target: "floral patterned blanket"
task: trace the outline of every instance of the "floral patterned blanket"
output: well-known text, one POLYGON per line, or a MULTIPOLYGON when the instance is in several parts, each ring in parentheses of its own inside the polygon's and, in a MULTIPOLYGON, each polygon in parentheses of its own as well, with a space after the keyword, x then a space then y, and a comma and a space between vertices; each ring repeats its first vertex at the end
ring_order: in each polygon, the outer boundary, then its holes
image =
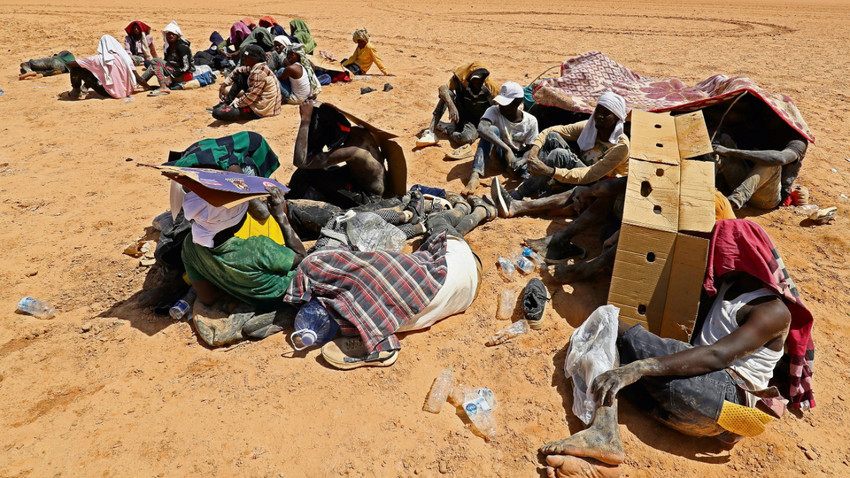
POLYGON ((739 76, 730 78, 721 74, 714 75, 692 86, 688 86, 678 78, 655 79, 643 76, 621 65, 598 51, 591 51, 567 60, 561 65, 561 77, 545 80, 536 87, 533 96, 536 103, 584 113, 592 113, 597 99, 603 92, 610 90, 624 97, 629 108, 653 112, 676 111, 692 111, 732 99, 742 93, 747 92, 762 100, 787 123, 812 143, 815 139, 792 99, 786 95, 768 92, 748 78, 739 76))

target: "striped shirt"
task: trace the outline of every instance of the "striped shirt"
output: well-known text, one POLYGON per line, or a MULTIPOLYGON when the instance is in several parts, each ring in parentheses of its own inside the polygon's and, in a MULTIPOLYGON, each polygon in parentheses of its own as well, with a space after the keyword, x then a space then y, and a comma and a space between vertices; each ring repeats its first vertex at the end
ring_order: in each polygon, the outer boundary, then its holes
POLYGON ((284 302, 300 305, 315 297, 340 324, 343 334, 359 334, 369 352, 399 349, 401 345, 394 333, 430 304, 445 282, 447 270, 446 260, 447 236, 443 233, 426 239, 417 251, 410 254, 390 252, 354 252, 342 249, 333 249, 312 253, 301 262, 284 298, 284 302))

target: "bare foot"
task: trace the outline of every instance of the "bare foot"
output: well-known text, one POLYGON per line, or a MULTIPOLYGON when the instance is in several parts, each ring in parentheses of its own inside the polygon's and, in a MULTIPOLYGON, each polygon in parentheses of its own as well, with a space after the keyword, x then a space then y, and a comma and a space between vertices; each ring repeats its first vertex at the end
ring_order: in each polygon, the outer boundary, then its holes
POLYGON ((537 239, 524 239, 523 242, 525 245, 539 254, 546 251, 551 240, 552 236, 551 235, 546 237, 537 239))
POLYGON ((593 267, 591 261, 575 264, 559 264, 554 266, 553 276, 557 282, 566 284, 578 282, 590 279, 592 278, 601 272, 597 267, 593 267))
POLYGON ((546 460, 548 465, 547 470, 547 476, 550 478, 567 478, 571 477, 592 478, 616 478, 620 476, 620 471, 619 466, 606 464, 593 459, 561 455, 549 455, 546 460))
POLYGON ((474 194, 478 187, 480 183, 480 181, 478 173, 472 173, 469 180, 466 185, 461 194, 465 196, 470 194, 474 194))
POLYGON ((624 462, 625 457, 619 437, 619 431, 615 426, 615 431, 611 432, 605 429, 592 427, 581 431, 565 439, 550 442, 539 448, 542 453, 548 455, 568 455, 576 457, 591 458, 609 465, 618 465, 624 462))
POLYGON ((581 259, 585 257, 586 253, 585 249, 571 243, 569 239, 562 234, 557 233, 540 239, 525 239, 524 244, 539 254, 548 264, 564 264, 570 259, 581 259))

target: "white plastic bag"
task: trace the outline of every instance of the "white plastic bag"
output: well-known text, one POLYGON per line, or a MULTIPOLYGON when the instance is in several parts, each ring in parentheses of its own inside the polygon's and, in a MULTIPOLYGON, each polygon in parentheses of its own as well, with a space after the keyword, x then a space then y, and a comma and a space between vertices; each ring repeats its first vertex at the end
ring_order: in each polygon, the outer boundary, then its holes
POLYGON ((616 341, 618 326, 619 307, 611 305, 607 305, 598 307, 583 324, 572 333, 565 363, 565 374, 573 379, 573 413, 586 424, 591 424, 597 405, 592 395, 588 395, 588 388, 595 378, 606 371, 613 369, 618 360, 616 341))
POLYGON ((386 251, 401 252, 406 244, 406 234, 396 227, 388 223, 374 212, 359 212, 352 218, 346 221, 346 231, 350 244, 363 252, 386 251))

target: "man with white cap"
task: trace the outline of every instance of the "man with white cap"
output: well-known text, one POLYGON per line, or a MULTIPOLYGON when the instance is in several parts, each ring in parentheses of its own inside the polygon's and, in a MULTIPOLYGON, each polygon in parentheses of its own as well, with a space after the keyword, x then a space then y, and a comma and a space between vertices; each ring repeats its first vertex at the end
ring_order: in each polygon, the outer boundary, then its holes
POLYGON ((499 93, 493 100, 496 104, 485 111, 478 126, 478 132, 481 138, 473 162, 473 170, 464 190, 463 194, 472 194, 479 185, 479 179, 484 173, 485 164, 489 158, 494 157, 498 158, 511 170, 524 174, 523 165, 517 158, 527 151, 538 134, 538 124, 536 118, 520 109, 524 96, 523 88, 516 82, 506 82, 501 87, 499 93))
POLYGON ((491 192, 502 217, 510 217, 518 205, 510 203, 532 196, 544 197, 558 191, 558 182, 573 185, 594 183, 604 178, 622 177, 627 175, 630 146, 629 138, 624 134, 624 123, 627 113, 625 101, 619 94, 608 91, 599 97, 593 114, 589 120, 567 125, 551 127, 543 131, 536 139, 528 154, 527 167, 531 175, 513 191, 506 192, 495 178, 491 186, 491 192), (569 141, 577 141, 577 152, 570 148, 569 141))

